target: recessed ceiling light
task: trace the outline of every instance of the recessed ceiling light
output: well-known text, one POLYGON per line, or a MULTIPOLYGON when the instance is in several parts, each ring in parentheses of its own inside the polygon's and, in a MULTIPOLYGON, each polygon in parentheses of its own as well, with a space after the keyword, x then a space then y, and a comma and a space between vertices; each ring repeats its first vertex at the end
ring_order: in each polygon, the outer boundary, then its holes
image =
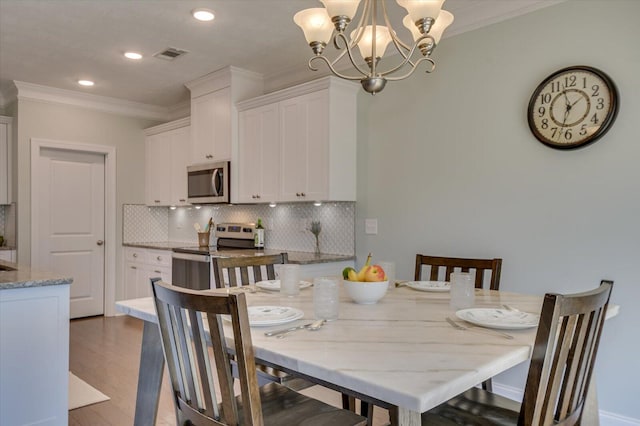
POLYGON ((79 84, 83 86, 93 86, 95 83, 93 81, 87 80, 78 80, 78 84, 79 84))
POLYGON ((142 54, 135 52, 125 52, 124 55, 126 58, 134 60, 138 60, 142 58, 142 54))
POLYGON ((209 9, 203 8, 197 8, 192 11, 192 14, 194 18, 200 21, 205 21, 203 22, 211 21, 213 20, 215 16, 213 11, 209 9))

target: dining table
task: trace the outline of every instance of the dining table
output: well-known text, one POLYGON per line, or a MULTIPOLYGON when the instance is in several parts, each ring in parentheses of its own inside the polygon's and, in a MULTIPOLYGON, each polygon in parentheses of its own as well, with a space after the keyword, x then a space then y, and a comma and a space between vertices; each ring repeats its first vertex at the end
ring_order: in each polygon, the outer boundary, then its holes
MULTIPOLYGON (((421 424, 421 414, 494 376, 530 359, 537 327, 503 330, 480 327, 461 320, 450 306, 449 291, 418 291, 407 286, 389 289, 385 296, 375 304, 367 305, 353 303, 341 284, 340 289, 338 319, 326 323, 317 331, 302 329, 292 332, 281 338, 264 334, 314 320, 313 287, 302 289, 298 295, 292 297, 250 286, 238 288, 209 290, 221 293, 240 291, 247 293, 247 306, 289 307, 303 311, 303 317, 291 323, 251 328, 251 337, 257 361, 387 409, 390 413, 391 425, 416 426, 421 424), (451 320, 467 329, 463 330, 453 327, 451 320)), ((144 325, 134 425, 154 425, 164 365, 153 297, 116 302, 117 311, 144 320, 144 325)), ((543 296, 481 289, 475 289, 474 308, 509 309, 538 315, 541 311, 543 296)), ((589 390, 589 402, 584 424, 598 424, 597 403, 594 380, 589 390)), ((618 307, 609 308, 607 317, 615 316, 618 307)), ((231 326, 226 324, 225 333, 232 335, 231 326)))

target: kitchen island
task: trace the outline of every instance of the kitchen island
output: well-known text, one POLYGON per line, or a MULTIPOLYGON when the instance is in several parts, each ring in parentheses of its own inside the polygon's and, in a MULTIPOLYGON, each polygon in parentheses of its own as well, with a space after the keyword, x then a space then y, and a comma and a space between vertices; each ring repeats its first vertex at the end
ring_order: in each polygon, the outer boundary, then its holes
POLYGON ((48 424, 68 424, 69 318, 69 297, 72 278, 35 270, 10 262, 0 261, 0 378, 0 425, 48 424))

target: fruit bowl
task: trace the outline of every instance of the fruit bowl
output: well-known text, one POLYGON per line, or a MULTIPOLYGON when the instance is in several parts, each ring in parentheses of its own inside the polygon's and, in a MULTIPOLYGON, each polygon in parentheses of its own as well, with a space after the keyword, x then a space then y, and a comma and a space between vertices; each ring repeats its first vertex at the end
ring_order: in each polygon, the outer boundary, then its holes
POLYGON ((344 285, 351 299, 358 304, 374 304, 384 297, 388 289, 388 281, 368 282, 363 282, 343 280, 344 285))

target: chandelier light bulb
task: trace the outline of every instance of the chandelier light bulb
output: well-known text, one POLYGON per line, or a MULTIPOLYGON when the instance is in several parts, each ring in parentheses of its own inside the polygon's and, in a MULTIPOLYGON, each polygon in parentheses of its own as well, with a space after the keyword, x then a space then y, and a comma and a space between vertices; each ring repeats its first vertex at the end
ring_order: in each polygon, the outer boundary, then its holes
POLYGON ((426 18, 431 18, 435 20, 437 19, 443 4, 445 0, 397 0, 398 4, 406 9, 414 23, 426 18))
POLYGON ((294 21, 303 31, 305 38, 317 54, 321 53, 324 48, 331 38, 334 27, 329 16, 325 8, 311 8, 300 11, 294 15, 294 21))
MULTIPOLYGON (((388 45, 392 40, 390 32, 386 26, 376 25, 376 32, 375 41, 376 51, 375 56, 380 59, 384 54, 388 45)), ((372 50, 373 44, 373 26, 369 25, 364 28, 362 36, 358 43, 359 50, 363 58, 372 58, 373 54, 372 50)), ((358 29, 351 32, 351 40, 354 40, 358 35, 358 29)))

